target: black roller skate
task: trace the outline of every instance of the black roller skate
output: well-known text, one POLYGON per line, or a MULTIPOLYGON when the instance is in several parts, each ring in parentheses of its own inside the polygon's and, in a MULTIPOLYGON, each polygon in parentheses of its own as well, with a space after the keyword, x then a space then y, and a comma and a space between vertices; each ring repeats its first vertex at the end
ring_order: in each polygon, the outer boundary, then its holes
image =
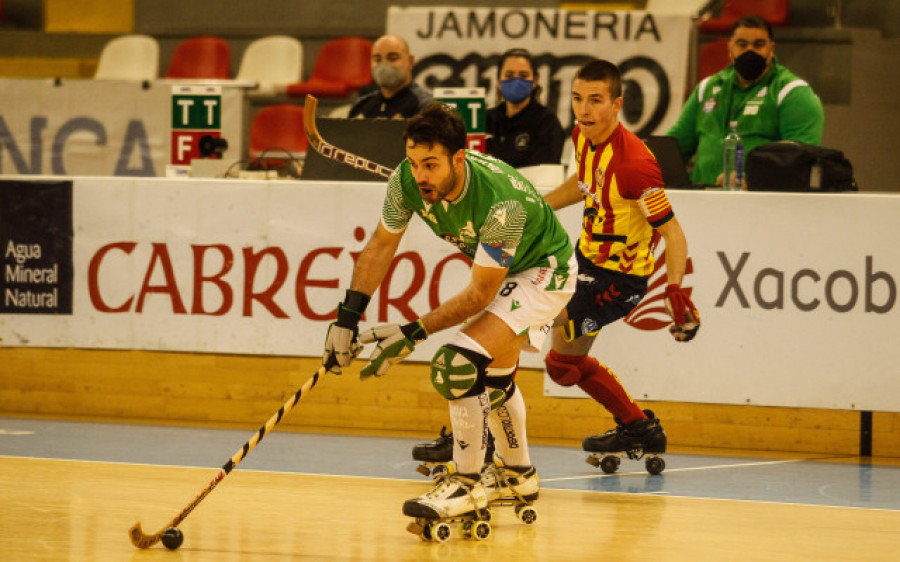
MULTIPOLYGON (((431 442, 418 444, 412 448, 412 459, 422 463, 415 469, 424 476, 435 476, 444 470, 445 465, 452 461, 453 445, 453 432, 446 433, 446 426, 442 426, 439 437, 431 442)), ((489 433, 485 459, 485 463, 492 462, 494 451, 494 439, 489 433)))
POLYGON ((593 466, 600 467, 603 472, 609 474, 616 472, 620 465, 622 453, 634 461, 646 457, 645 462, 646 471, 654 475, 660 474, 665 469, 665 462, 660 455, 666 452, 667 437, 655 415, 649 410, 643 410, 648 419, 641 419, 623 426, 619 419, 615 419, 617 427, 604 433, 587 437, 583 441, 583 449, 591 454, 585 461, 593 466))

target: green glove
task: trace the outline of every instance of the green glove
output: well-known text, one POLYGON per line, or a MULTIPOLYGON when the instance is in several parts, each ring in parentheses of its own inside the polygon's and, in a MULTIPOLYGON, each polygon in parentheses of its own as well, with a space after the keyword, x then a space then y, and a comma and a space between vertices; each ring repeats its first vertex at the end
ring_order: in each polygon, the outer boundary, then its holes
POLYGON ((428 335, 423 325, 418 320, 403 326, 396 324, 381 325, 364 331, 359 334, 359 342, 364 343, 378 343, 369 360, 369 363, 360 370, 360 378, 365 379, 371 376, 383 376, 394 364, 398 363, 408 356, 415 348, 416 344, 426 339, 428 335))

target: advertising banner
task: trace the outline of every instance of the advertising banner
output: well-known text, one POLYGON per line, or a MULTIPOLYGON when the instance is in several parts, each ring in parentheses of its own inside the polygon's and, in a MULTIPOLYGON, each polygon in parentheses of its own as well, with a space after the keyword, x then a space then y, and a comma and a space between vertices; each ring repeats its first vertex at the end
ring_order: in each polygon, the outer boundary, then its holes
POLYGON ((388 9, 387 32, 406 39, 415 58, 414 79, 427 88, 454 87, 483 87, 488 93, 489 108, 496 104, 497 66, 501 55, 510 48, 527 48, 533 55, 543 93, 539 101, 554 111, 567 131, 573 125, 570 105, 571 85, 575 70, 593 58, 606 59, 618 65, 623 75, 625 98, 620 118, 626 127, 642 137, 668 128, 677 119, 686 85, 692 22, 687 14, 658 14, 641 11, 608 11, 523 8, 434 7, 392 7, 388 9))
POLYGON ((0 181, 0 247, 4 251, 0 260, 3 273, 0 279, 0 313, 17 314, 72 314, 73 238, 72 209, 72 180, 38 182, 0 181))
POLYGON ((194 154, 196 138, 207 134, 226 138, 229 145, 227 156, 239 159, 243 153, 244 120, 246 113, 246 84, 226 82, 196 86, 201 91, 212 89, 219 93, 182 97, 173 96, 173 88, 193 88, 190 84, 164 80, 152 81, 8 79, 0 80, 0 148, 0 174, 79 176, 161 177, 166 175, 166 167, 174 161, 189 162, 186 152, 194 154), (182 125, 172 103, 181 103, 177 109, 185 109, 191 100, 201 104, 190 115, 190 121, 182 125))
MULTIPOLYGON (((893 342, 900 331, 898 295, 900 249, 882 231, 900 211, 900 196, 888 194, 809 194, 673 191, 668 195, 688 238, 690 264, 683 284, 700 311, 703 324, 695 340, 678 344, 670 335, 661 297, 665 286, 665 255, 650 280, 649 293, 630 316, 602 330, 590 353, 613 370, 636 399, 807 407, 900 411, 900 377, 895 376, 900 350, 893 342)), ((0 309, 0 341, 6 346, 110 348, 316 357, 321 351, 325 332, 350 280, 353 265, 377 222, 384 195, 384 183, 194 180, 150 178, 76 178, 72 186, 72 314, 35 314, 25 310, 0 309)), ((452 246, 434 236, 420 220, 413 220, 361 324, 413 321, 460 291, 469 281, 469 262, 452 246)), ((6 186, 0 199, 4 253, 4 295, 11 290, 47 291, 9 284, 26 278, 15 260, 24 259, 31 281, 55 279, 54 266, 59 263, 60 304, 64 293, 65 219, 43 219, 41 212, 57 215, 64 206, 38 188, 27 205, 8 199, 6 186), (43 221, 34 231, 57 227, 61 243, 26 236, 32 220, 43 221)), ((408 360, 426 363, 453 330, 432 335, 408 360)), ((574 240, 579 234, 581 210, 577 204, 558 214, 574 240)), ((545 393, 556 396, 581 396, 580 391, 546 383, 545 393)), ((543 354, 523 353, 521 366, 542 368, 543 354)))

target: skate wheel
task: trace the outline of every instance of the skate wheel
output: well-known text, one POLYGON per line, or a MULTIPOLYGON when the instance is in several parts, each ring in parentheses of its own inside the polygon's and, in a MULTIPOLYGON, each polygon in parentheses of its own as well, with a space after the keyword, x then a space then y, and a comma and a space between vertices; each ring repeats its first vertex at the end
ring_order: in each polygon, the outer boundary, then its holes
POLYGON ((426 477, 431 475, 431 471, 427 466, 423 465, 418 465, 415 470, 419 473, 426 477))
POLYGON ((621 460, 619 457, 612 455, 607 456, 603 457, 599 464, 602 471, 607 474, 611 474, 616 472, 620 466, 621 460))
POLYGON ((487 539, 491 533, 491 528, 490 524, 486 521, 474 521, 470 530, 470 538, 479 541, 487 539))
POLYGON ((538 514, 535 508, 526 504, 521 504, 515 507, 515 513, 519 520, 528 525, 533 524, 537 520, 538 514))
POLYGON ((479 512, 479 519, 485 521, 490 522, 493 518, 493 510, 489 508, 485 508, 479 512))
POLYGON ((586 462, 595 468, 600 466, 600 461, 594 456, 590 456, 586 458, 586 462))
POLYGON ((421 540, 426 541, 432 541, 432 533, 433 527, 431 523, 427 523, 422 526, 422 530, 419 536, 421 540))
POLYGON ((444 542, 449 539, 451 534, 451 530, 450 525, 445 522, 440 522, 433 525, 431 532, 432 541, 439 542, 444 542))
POLYGON ((650 457, 645 460, 645 466, 649 474, 656 475, 660 474, 664 470, 665 466, 665 461, 660 457, 650 457))

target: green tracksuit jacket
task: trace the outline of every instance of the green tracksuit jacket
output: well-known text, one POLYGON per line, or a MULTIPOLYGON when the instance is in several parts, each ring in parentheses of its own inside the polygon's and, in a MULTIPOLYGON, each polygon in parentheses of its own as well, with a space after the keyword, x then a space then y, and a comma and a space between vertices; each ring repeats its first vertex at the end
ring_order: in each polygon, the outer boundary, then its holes
POLYGON ((746 89, 739 86, 733 64, 700 82, 687 100, 677 121, 666 133, 677 138, 682 154, 687 162, 696 153, 696 158, 690 177, 697 184, 714 185, 717 177, 723 170, 723 139, 727 133, 730 121, 738 120, 738 131, 742 138, 745 156, 759 144, 780 140, 791 140, 817 145, 821 143, 825 116, 821 102, 808 84, 773 59, 772 67, 764 77, 746 89))

